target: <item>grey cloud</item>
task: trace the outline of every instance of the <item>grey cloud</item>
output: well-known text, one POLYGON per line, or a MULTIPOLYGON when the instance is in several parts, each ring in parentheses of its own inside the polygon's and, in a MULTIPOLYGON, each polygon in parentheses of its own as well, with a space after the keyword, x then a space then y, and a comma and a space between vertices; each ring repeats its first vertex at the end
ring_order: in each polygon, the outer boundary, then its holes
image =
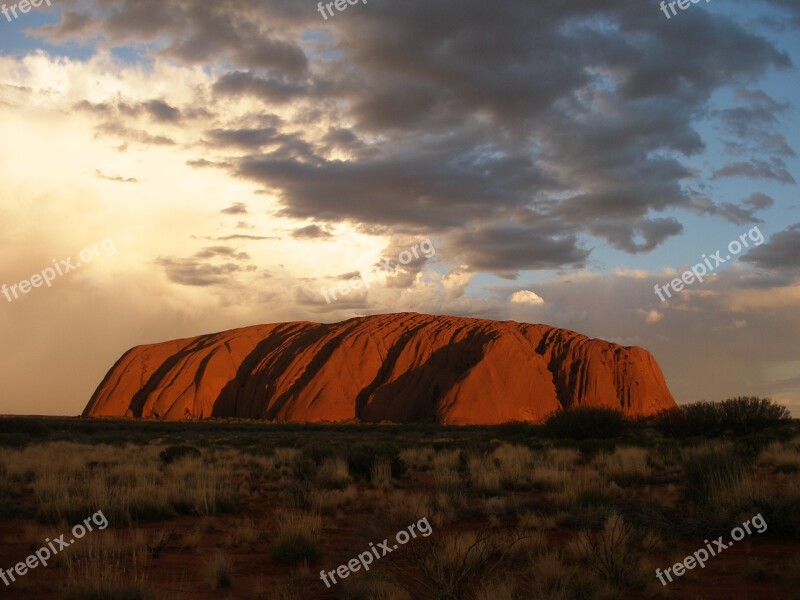
POLYGON ((706 196, 696 196, 692 198, 691 203, 692 210, 700 215, 707 215, 718 216, 734 224, 763 223, 763 220, 755 216, 754 212, 770 205, 763 202, 770 198, 762 194, 754 194, 743 201, 747 208, 730 202, 724 202, 717 204, 710 198, 706 196))
POLYGON ((767 242, 754 248, 741 259, 759 268, 781 270, 800 270, 800 223, 796 223, 781 231, 772 235, 767 242))
POLYGON ((279 35, 278 21, 288 24, 292 18, 291 11, 274 1, 269 5, 250 2, 208 2, 193 0, 176 0, 166 3, 159 0, 94 0, 87 2, 80 0, 60 0, 64 8, 57 23, 45 25, 31 31, 51 43, 61 44, 77 40, 85 43, 98 38, 113 46, 127 45, 134 42, 154 46, 153 52, 194 64, 203 64, 215 61, 224 62, 245 68, 268 69, 295 76, 304 74, 308 67, 308 59, 299 44, 288 36, 279 35))
POLYGON ((144 103, 143 106, 154 120, 164 123, 176 123, 180 121, 181 117, 181 111, 162 100, 151 100, 144 103))
POLYGON ((131 104, 120 99, 116 104, 102 103, 92 103, 85 100, 75 105, 75 109, 100 115, 123 115, 129 117, 136 117, 145 112, 155 121, 161 123, 168 123, 175 124, 179 122, 181 118, 181 111, 177 108, 172 106, 163 100, 155 99, 144 102, 131 104))
POLYGON ((758 192, 752 194, 743 200, 743 203, 755 210, 761 210, 769 208, 774 204, 774 199, 768 195, 758 192))
POLYGON ((537 228, 531 227, 497 226, 458 232, 448 238, 448 248, 461 259, 473 271, 489 271, 506 278, 516 278, 519 270, 558 269, 564 267, 583 267, 589 255, 589 251, 580 247, 576 235, 569 233, 554 236, 547 224, 537 228))
POLYGON ((96 130, 102 134, 121 138, 127 141, 134 141, 145 145, 168 146, 176 145, 175 141, 163 135, 153 135, 143 130, 129 128, 119 123, 107 122, 97 126, 96 130))
POLYGON ((253 96, 272 103, 285 103, 297 98, 302 97, 310 93, 311 89, 308 85, 294 82, 285 78, 272 78, 268 79, 256 76, 248 72, 232 72, 222 76, 215 82, 213 90, 216 94, 224 96, 253 96))
POLYGON ((217 246, 213 247, 206 247, 194 254, 194 258, 200 258, 198 259, 220 257, 241 260, 249 260, 250 256, 246 253, 242 252, 238 252, 232 248, 224 246, 217 246))
POLYGON ((315 224, 313 224, 296 230, 292 233, 292 237, 296 239, 313 239, 330 238, 332 234, 328 231, 315 224))
POLYGON ((241 202, 237 202, 219 212, 223 214, 230 215, 239 215, 248 214, 247 205, 241 202))
POLYGON ((192 256, 187 258, 173 257, 160 257, 155 260, 156 264, 164 269, 168 279, 174 283, 190 286, 203 287, 230 283, 236 274, 255 270, 256 266, 243 264, 250 259, 248 254, 226 246, 214 246, 201 249, 192 256))
POLYGON ((631 224, 612 222, 601 222, 589 225, 589 230, 595 235, 605 237, 612 246, 630 253, 646 252, 653 249, 669 237, 680 234, 683 230, 683 226, 674 218, 641 219, 631 224))
POLYGON ((256 149, 276 141, 277 131, 275 128, 262 128, 258 129, 217 129, 206 132, 210 139, 209 143, 219 146, 235 146, 246 149, 256 149))
MULTIPOLYGON (((707 118, 721 125, 752 160, 729 163, 714 174, 715 179, 737 175, 794 182, 781 158, 794 155, 776 122, 787 106, 752 87, 764 73, 792 66, 788 54, 754 28, 699 5, 681 15, 681 24, 665 20, 649 6, 627 0, 560 3, 543 0, 508 0, 500 11, 491 3, 419 0, 373 5, 323 24, 312 6, 276 1, 211 3, 189 0, 165 3, 154 0, 64 0, 65 9, 81 16, 36 30, 51 41, 84 40, 100 34, 110 44, 136 44, 187 62, 222 66, 222 76, 199 96, 213 104, 248 96, 259 100, 267 113, 290 104, 296 114, 283 122, 212 123, 207 126, 205 143, 245 156, 226 156, 224 162, 192 161, 192 166, 228 166, 234 174, 256 181, 280 200, 280 215, 322 223, 347 222, 393 234, 411 229, 450 236, 459 228, 488 232, 512 228, 512 239, 531 236, 543 259, 522 250, 520 260, 508 255, 489 233, 479 238, 489 244, 484 261, 471 254, 471 263, 503 272, 583 263, 588 255, 577 240, 591 233, 628 252, 646 252, 682 230, 677 219, 657 214, 680 209, 741 223, 754 218, 755 206, 730 202, 699 206, 693 203, 701 174, 691 161, 707 147, 697 124, 707 118), (736 92, 740 106, 714 112, 710 98, 726 87, 736 92), (329 130, 316 140, 295 133, 320 124, 329 130), (552 228, 545 233, 534 226, 541 218, 552 228)), ((194 106, 180 107, 181 115, 205 106, 199 97, 194 106)))
POLYGON ((712 178, 717 179, 735 177, 740 177, 758 179, 768 179, 788 184, 792 184, 796 183, 794 178, 785 167, 775 165, 759 160, 752 160, 748 161, 737 161, 728 163, 719 169, 714 171, 712 178))

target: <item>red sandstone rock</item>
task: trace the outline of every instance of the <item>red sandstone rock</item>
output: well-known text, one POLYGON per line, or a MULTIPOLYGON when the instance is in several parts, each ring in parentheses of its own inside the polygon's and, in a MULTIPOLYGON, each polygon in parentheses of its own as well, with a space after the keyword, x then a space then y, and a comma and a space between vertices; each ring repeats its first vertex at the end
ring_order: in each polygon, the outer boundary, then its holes
POLYGON ((85 416, 126 416, 172 420, 217 417, 235 417, 297 422, 331 422, 348 420, 411 422, 424 421, 460 425, 542 420, 553 411, 570 406, 614 407, 629 416, 645 416, 676 405, 656 362, 646 350, 592 339, 574 332, 542 325, 406 313, 362 317, 332 324, 297 322, 255 326, 200 337, 136 347, 127 352, 105 377, 84 411, 85 416))

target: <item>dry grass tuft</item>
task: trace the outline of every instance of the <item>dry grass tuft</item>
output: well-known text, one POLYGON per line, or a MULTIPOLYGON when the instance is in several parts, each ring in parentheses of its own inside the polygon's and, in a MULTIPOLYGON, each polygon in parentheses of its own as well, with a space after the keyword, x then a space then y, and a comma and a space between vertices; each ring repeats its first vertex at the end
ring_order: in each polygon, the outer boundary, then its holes
POLYGON ((629 446, 616 448, 612 453, 602 453, 596 456, 591 464, 595 468, 610 482, 623 483, 645 480, 651 476, 651 470, 648 464, 648 454, 647 449, 629 446))
POLYGON ((347 462, 340 456, 326 458, 322 463, 317 472, 317 481, 322 487, 337 489, 344 489, 352 480, 347 462))

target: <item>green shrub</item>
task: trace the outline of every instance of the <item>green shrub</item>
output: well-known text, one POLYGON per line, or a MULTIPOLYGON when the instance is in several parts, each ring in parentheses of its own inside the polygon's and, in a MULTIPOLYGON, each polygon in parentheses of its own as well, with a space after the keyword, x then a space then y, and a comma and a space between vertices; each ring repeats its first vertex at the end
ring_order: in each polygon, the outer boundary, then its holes
POLYGON ((544 428, 545 433, 551 437, 583 440, 584 439, 607 439, 617 437, 623 433, 627 426, 627 422, 624 416, 620 411, 608 408, 579 407, 554 413, 545 421, 544 428))

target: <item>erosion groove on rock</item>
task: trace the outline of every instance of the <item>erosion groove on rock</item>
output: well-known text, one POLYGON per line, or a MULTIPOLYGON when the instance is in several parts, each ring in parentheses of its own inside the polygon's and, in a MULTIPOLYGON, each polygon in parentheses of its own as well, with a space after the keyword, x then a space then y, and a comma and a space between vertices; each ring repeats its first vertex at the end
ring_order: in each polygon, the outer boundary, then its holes
POLYGON ((295 322, 253 326, 210 335, 136 347, 124 354, 108 373, 83 412, 85 416, 121 416, 175 420, 233 417, 292 422, 387 421, 402 422, 433 422, 458 425, 495 424, 516 421, 538 422, 557 409, 574 406, 613 407, 630 416, 645 416, 676 405, 658 365, 646 349, 626 347, 545 325, 410 313, 400 313, 356 318, 333 324, 295 322))

